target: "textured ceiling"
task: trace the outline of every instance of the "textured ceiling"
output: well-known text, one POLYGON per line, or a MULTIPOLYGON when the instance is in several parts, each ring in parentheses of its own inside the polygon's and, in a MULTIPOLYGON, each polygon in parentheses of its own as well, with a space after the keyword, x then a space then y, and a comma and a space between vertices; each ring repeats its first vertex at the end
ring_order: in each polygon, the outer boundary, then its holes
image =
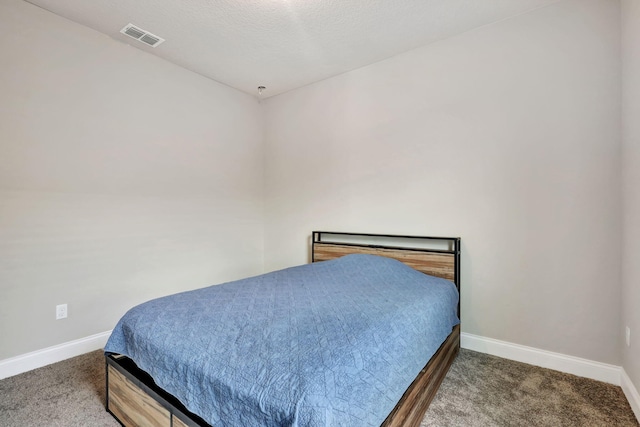
POLYGON ((263 96, 268 97, 373 63, 417 47, 544 6, 560 0, 28 0, 29 2, 217 81, 256 96, 258 85, 266 86, 263 96), (167 40, 154 49, 118 32, 128 23, 132 23, 167 40))

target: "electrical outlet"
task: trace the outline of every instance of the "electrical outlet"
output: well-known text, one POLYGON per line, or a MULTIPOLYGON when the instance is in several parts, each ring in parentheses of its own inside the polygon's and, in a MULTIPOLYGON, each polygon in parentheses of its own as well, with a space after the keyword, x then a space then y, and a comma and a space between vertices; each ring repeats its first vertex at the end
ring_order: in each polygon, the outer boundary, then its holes
POLYGON ((630 334, 630 329, 627 325, 625 333, 626 344, 629 348, 630 344, 630 340, 631 332, 630 334))
POLYGON ((67 304, 56 305, 56 320, 67 318, 68 312, 67 308, 67 304))

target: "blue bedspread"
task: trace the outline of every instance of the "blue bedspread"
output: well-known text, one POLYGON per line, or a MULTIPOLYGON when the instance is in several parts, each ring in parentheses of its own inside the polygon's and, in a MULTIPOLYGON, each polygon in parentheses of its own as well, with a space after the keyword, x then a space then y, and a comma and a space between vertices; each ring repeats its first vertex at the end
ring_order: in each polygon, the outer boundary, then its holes
POLYGON ((458 294, 452 282, 422 274, 395 260, 369 255, 350 255, 335 260, 299 266, 255 277, 156 299, 133 308, 117 324, 105 348, 105 352, 127 355, 154 378, 157 384, 176 397, 189 409, 216 427, 298 426, 303 427, 336 426, 380 426, 412 381, 459 321, 456 315, 458 294))

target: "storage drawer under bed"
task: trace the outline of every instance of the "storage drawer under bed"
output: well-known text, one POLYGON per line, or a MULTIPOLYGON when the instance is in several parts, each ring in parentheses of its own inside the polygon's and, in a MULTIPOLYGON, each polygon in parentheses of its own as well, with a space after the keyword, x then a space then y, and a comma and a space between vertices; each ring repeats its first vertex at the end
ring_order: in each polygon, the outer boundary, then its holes
POLYGON ((173 396, 158 387, 147 373, 139 369, 131 359, 118 355, 108 355, 106 359, 106 379, 107 385, 106 408, 124 427, 211 427, 208 423, 189 411, 173 396))

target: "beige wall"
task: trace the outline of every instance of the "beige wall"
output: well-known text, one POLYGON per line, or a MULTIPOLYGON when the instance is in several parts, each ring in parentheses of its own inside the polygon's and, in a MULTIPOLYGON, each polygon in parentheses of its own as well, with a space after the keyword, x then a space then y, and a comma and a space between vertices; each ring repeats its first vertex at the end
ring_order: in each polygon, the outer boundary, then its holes
POLYGON ((640 193, 639 189, 640 179, 640 3, 636 0, 622 0, 622 35, 623 57, 622 80, 623 84, 622 109, 623 185, 623 224, 624 228, 623 247, 623 283, 622 328, 628 326, 631 330, 631 344, 628 348, 623 338, 622 343, 623 367, 637 388, 640 389, 640 193))
POLYGON ((472 31, 265 101, 266 185, 265 266, 269 270, 307 261, 302 244, 313 229, 428 235, 459 235, 463 239, 462 295, 463 331, 488 337, 608 363, 619 364, 621 233, 620 204, 620 60, 619 3, 607 0, 567 0, 522 16, 472 31))
POLYGON ((192 73, 19 0, 1 0, 0 13, 0 360, 111 329, 128 307, 153 297, 258 273, 263 270, 262 177, 262 115, 256 99, 192 73), (69 318, 55 321, 55 304, 69 303, 69 318))

